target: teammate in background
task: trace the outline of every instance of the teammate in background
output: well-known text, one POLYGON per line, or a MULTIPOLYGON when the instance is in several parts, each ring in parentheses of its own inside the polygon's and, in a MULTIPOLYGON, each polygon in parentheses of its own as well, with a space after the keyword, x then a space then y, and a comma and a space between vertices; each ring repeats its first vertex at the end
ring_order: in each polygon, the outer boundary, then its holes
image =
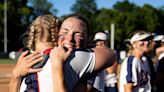
POLYGON ((140 32, 133 35, 130 41, 133 47, 133 51, 132 51, 131 55, 128 56, 123 62, 121 66, 120 79, 119 91, 122 92, 151 92, 150 77, 150 70, 148 62, 146 58, 144 57, 143 56, 144 53, 147 52, 150 44, 149 41, 150 39, 148 38, 152 35, 151 34, 145 33, 140 32))
MULTIPOLYGON (((101 75, 103 74, 99 75, 98 73, 98 76, 104 77, 104 78, 105 86, 104 84, 105 88, 105 92, 118 92, 117 83, 117 76, 116 71, 117 73, 116 69, 117 71, 117 63, 115 60, 115 63, 111 66, 102 71, 103 72, 105 72, 105 74, 101 75)), ((103 46, 104 47, 108 47, 108 42, 109 34, 105 32, 97 32, 95 35, 94 39, 96 46, 95 48, 103 46)), ((96 79, 95 80, 96 82, 96 79)))
POLYGON ((164 48, 163 50, 164 46, 164 38, 162 39, 161 40, 161 47, 158 48, 160 48, 160 52, 157 63, 156 76, 157 80, 156 78, 156 88, 157 92, 164 92, 164 86, 163 88, 164 82, 164 48))

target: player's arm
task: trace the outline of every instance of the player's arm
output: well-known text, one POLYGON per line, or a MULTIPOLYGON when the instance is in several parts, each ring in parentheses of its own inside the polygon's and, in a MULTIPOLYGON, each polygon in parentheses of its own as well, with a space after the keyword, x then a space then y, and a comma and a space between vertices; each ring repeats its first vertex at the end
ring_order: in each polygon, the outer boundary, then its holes
POLYGON ((65 50, 63 47, 59 46, 60 47, 54 47, 51 51, 50 55, 50 59, 52 66, 52 70, 53 86, 53 92, 69 92, 69 91, 66 84, 64 78, 65 80, 63 65, 65 64, 63 64, 66 60, 72 51, 72 50, 71 48, 66 51, 65 50))
POLYGON ((116 60, 116 55, 114 54, 114 50, 113 52, 110 48, 106 47, 98 46, 100 47, 93 48, 94 52, 95 52, 96 60, 96 64, 94 69, 95 71, 106 68, 112 65, 113 65, 113 64, 116 60))
POLYGON ((124 92, 133 92, 133 83, 128 83, 124 85, 124 92))
POLYGON ((28 51, 24 51, 26 52, 23 52, 20 56, 17 61, 17 63, 14 68, 12 72, 12 76, 11 76, 9 88, 10 92, 18 92, 20 88, 22 77, 30 73, 34 73, 38 72, 42 70, 41 68, 35 69, 30 68, 35 64, 39 62, 43 59, 42 56, 43 55, 38 52, 35 52, 29 55, 28 56, 28 51))

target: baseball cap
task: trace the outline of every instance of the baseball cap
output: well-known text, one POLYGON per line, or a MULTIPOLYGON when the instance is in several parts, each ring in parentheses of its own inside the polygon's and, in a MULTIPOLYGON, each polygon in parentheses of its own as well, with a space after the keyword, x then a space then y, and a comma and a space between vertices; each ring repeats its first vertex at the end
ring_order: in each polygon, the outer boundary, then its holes
POLYGON ((130 42, 131 44, 137 41, 140 41, 146 39, 150 37, 150 39, 153 39, 153 35, 152 35, 148 33, 136 33, 136 34, 132 36, 130 42))
POLYGON ((154 36, 156 37, 152 40, 157 41, 162 41, 163 38, 164 40, 164 36, 162 35, 156 35, 158 36, 154 36))
POLYGON ((107 34, 102 32, 99 32, 95 34, 94 41, 99 40, 108 40, 108 35, 107 34))

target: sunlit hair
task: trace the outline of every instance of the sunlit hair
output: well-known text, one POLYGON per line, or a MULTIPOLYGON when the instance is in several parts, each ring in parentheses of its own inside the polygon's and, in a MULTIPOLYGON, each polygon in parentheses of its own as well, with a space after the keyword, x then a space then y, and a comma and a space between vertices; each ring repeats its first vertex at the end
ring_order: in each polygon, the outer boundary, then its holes
POLYGON ((35 49, 36 45, 35 47, 37 41, 46 42, 48 42, 55 46, 57 45, 57 41, 59 26, 59 22, 58 18, 52 15, 42 15, 44 16, 39 16, 34 20, 29 28, 28 32, 27 43, 26 42, 27 47, 33 50, 35 50, 35 49))

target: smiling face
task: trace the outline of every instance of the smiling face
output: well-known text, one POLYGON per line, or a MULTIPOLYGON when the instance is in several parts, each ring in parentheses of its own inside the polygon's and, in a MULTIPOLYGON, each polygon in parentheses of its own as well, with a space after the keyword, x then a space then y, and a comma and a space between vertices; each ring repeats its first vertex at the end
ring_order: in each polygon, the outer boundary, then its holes
POLYGON ((59 34, 58 44, 62 46, 68 47, 72 47, 73 46, 75 48, 85 48, 87 35, 86 32, 86 28, 85 24, 82 20, 78 19, 75 17, 69 17, 71 18, 67 18, 62 24, 60 29, 59 34))
POLYGON ((133 45, 134 49, 136 49, 144 53, 144 52, 148 52, 149 51, 149 47, 150 45, 149 41, 145 40, 143 41, 136 41, 133 45))

